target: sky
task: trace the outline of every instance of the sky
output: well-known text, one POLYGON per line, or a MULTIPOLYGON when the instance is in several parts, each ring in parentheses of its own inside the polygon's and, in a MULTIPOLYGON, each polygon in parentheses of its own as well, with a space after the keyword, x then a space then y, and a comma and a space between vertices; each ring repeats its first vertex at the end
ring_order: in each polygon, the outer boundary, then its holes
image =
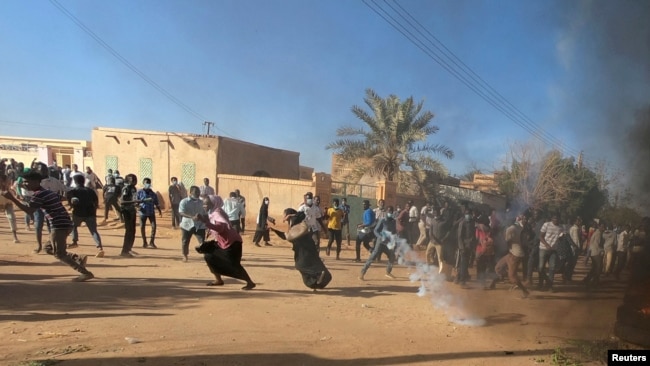
POLYGON ((560 142, 567 156, 583 150, 589 162, 607 159, 618 169, 631 170, 625 164, 636 149, 624 149, 638 110, 650 103, 650 21, 650 2, 641 0, 606 1, 374 0, 4 0, 0 4, 0 135, 90 140, 92 127, 115 127, 205 134, 204 120, 214 122, 211 133, 300 153, 301 164, 329 173, 332 152, 324 147, 336 139, 336 129, 345 126, 364 127, 351 111, 353 105, 364 106, 365 89, 371 88, 384 98, 392 94, 422 102, 436 117, 430 122, 441 129, 426 142, 448 145, 456 154, 452 161, 439 157, 453 175, 463 175, 474 165, 485 171, 502 168, 511 143, 534 140, 550 147, 552 142, 560 142), (403 9, 429 38, 440 40, 439 49, 429 46, 426 53, 376 13, 389 14, 394 9, 403 9), (501 96, 498 108, 475 92, 480 79, 501 96), (433 59, 447 48, 457 58, 445 68, 433 59), (466 65, 476 76, 472 79, 459 80, 457 65, 466 65), (518 125, 515 121, 534 127, 541 140, 518 125), (82 26, 75 23, 65 12, 74 16, 82 26), (519 114, 512 120, 513 107, 519 114))

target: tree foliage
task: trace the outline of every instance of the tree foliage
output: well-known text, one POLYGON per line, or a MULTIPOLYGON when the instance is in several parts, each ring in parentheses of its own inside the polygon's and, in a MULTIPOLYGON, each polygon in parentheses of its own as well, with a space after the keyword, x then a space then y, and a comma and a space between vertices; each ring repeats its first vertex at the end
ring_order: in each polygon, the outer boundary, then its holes
POLYGON ((364 100, 369 111, 356 105, 351 108, 354 115, 365 124, 362 128, 349 126, 338 128, 336 132, 338 138, 325 147, 336 152, 348 172, 346 178, 350 180, 357 180, 366 175, 383 178, 389 181, 396 181, 401 189, 407 188, 410 184, 417 184, 422 190, 431 180, 431 176, 445 176, 447 171, 444 165, 432 155, 441 155, 450 160, 455 155, 450 148, 444 145, 427 143, 428 137, 437 133, 440 128, 430 123, 434 117, 433 113, 423 109, 423 102, 416 103, 412 96, 403 101, 394 94, 382 99, 373 89, 367 89, 364 100))
POLYGON ((466 172, 458 177, 460 179, 466 181, 473 181, 475 173, 476 174, 483 174, 483 169, 480 168, 476 162, 471 162, 467 165, 466 170, 466 172))
POLYGON ((521 210, 530 208, 550 212, 559 212, 568 219, 577 215, 589 220, 597 215, 600 209, 607 201, 606 192, 601 189, 598 175, 584 166, 578 165, 572 157, 565 157, 557 150, 548 151, 539 146, 515 143, 511 145, 509 157, 511 163, 499 177, 499 187, 506 195, 511 205, 521 210))

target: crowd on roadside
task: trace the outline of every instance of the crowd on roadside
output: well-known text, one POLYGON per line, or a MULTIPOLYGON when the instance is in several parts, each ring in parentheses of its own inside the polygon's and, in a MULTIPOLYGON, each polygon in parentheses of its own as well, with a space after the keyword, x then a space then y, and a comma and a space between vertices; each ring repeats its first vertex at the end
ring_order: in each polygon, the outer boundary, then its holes
MULTIPOLYGON (((451 281, 465 287, 473 276, 478 284, 486 289, 493 289, 500 280, 508 280, 512 285, 512 289, 520 289, 526 297, 531 287, 539 291, 558 291, 557 283, 568 284, 575 281, 574 274, 579 258, 583 258, 585 265, 590 264, 590 271, 580 282, 588 289, 598 287, 601 276, 621 279, 621 273, 640 257, 639 253, 649 246, 647 232, 650 227, 650 219, 645 218, 643 223, 635 227, 628 223, 614 223, 596 219, 586 224, 579 216, 562 222, 560 213, 545 213, 539 210, 529 209, 513 214, 509 212, 499 216, 496 210, 456 204, 450 201, 444 201, 439 205, 429 202, 418 210, 410 200, 399 212, 391 207, 384 207, 384 202, 379 199, 377 208, 371 209, 367 201, 364 205, 363 223, 357 238, 356 261, 360 261, 360 250, 361 244, 372 253, 368 261, 375 259, 374 249, 386 252, 386 248, 377 245, 377 239, 383 235, 372 227, 388 228, 413 250, 424 250, 427 263, 438 267, 438 271, 451 281), (470 275, 470 267, 475 269, 474 276, 470 275), (386 221, 395 223, 386 226, 386 221)), ((390 267, 386 274, 390 277, 390 267)), ((361 280, 365 273, 362 269, 361 280)))
MULTIPOLYGON (((321 254, 321 237, 327 237, 326 256, 335 251, 336 260, 340 260, 343 236, 350 243, 351 236, 349 225, 351 215, 358 215, 363 219, 356 229, 355 262, 361 262, 361 246, 369 253, 360 275, 362 281, 372 263, 380 261, 383 254, 387 257, 386 276, 390 277, 393 264, 404 251, 393 244, 395 236, 411 251, 423 250, 427 262, 450 281, 466 287, 472 277, 484 288, 493 289, 500 280, 508 280, 526 296, 532 286, 541 291, 557 291, 556 282, 566 284, 574 281, 574 271, 580 257, 591 266, 588 275, 581 280, 588 289, 599 285, 600 276, 611 276, 617 279, 647 244, 648 223, 633 228, 629 223, 608 223, 597 219, 585 224, 579 216, 562 222, 558 213, 544 213, 538 210, 527 210, 503 217, 494 210, 458 204, 452 201, 429 202, 418 209, 411 200, 402 207, 386 206, 382 199, 374 209, 366 199, 358 212, 347 204, 346 198, 332 200, 330 204, 321 206, 320 197, 309 192, 295 210, 308 230, 310 241, 316 248, 316 258, 309 252, 309 263, 317 263, 321 254), (475 276, 470 275, 470 268, 475 268, 475 276)), ((88 229, 97 249, 96 257, 103 257, 105 253, 97 227, 108 223, 110 210, 124 225, 124 237, 120 257, 138 256, 133 250, 138 218, 143 248, 156 249, 156 213, 162 217, 158 196, 152 188, 151 178, 145 176, 139 188, 137 175, 131 174, 122 177, 119 171, 109 169, 103 181, 88 166, 82 173, 75 164, 59 167, 55 161, 49 166, 34 159, 29 165, 9 159, 0 159, 0 209, 4 209, 15 243, 19 241, 14 205, 24 211, 25 230, 35 231, 35 254, 44 251, 53 254, 79 272, 81 281, 93 278, 85 268, 87 257, 70 254, 65 251, 78 246, 78 228, 83 222, 88 229), (97 222, 100 194, 104 209, 102 222, 97 222), (43 244, 43 231, 46 227, 51 238, 43 244), (71 232, 72 236, 70 245, 66 240, 71 232), (151 229, 147 236, 147 223, 151 229)), ((246 214, 246 200, 237 189, 223 199, 216 193, 208 178, 204 178, 202 186, 185 187, 173 176, 167 191, 170 205, 172 229, 180 229, 182 261, 188 262, 190 238, 195 237, 201 247, 212 224, 208 219, 213 211, 221 212, 229 228, 239 235, 245 230, 246 214)), ((271 246, 269 234, 276 222, 268 215, 270 199, 265 197, 258 212, 253 244, 271 246)), ((316 277, 326 273, 321 270, 316 277)))

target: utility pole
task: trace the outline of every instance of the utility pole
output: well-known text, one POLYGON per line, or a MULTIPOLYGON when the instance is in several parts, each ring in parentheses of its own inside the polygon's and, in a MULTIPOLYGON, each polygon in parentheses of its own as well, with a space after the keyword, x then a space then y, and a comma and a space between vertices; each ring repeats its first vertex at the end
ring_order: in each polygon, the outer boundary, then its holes
POLYGON ((583 159, 584 159, 583 155, 583 151, 580 151, 578 158, 577 167, 579 169, 581 169, 583 165, 583 159))
POLYGON ((210 127, 213 126, 214 126, 214 122, 204 121, 203 124, 205 126, 207 126, 207 135, 210 136, 210 127))

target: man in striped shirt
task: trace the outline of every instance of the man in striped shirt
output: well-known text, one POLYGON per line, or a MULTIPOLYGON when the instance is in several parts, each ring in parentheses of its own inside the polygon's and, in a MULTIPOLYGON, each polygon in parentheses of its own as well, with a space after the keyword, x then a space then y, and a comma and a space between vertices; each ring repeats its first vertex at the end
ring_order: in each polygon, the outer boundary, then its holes
POLYGON ((9 192, 2 192, 2 195, 13 202, 17 207, 29 214, 39 209, 44 210, 52 225, 51 239, 53 246, 53 255, 62 262, 68 265, 81 274, 72 281, 81 282, 94 278, 93 274, 85 268, 87 256, 80 256, 76 254, 67 252, 67 246, 66 241, 73 228, 73 224, 68 213, 61 203, 60 196, 56 193, 41 187, 40 183, 42 178, 39 172, 33 170, 23 175, 24 184, 26 189, 35 192, 28 206, 18 200, 9 192))

